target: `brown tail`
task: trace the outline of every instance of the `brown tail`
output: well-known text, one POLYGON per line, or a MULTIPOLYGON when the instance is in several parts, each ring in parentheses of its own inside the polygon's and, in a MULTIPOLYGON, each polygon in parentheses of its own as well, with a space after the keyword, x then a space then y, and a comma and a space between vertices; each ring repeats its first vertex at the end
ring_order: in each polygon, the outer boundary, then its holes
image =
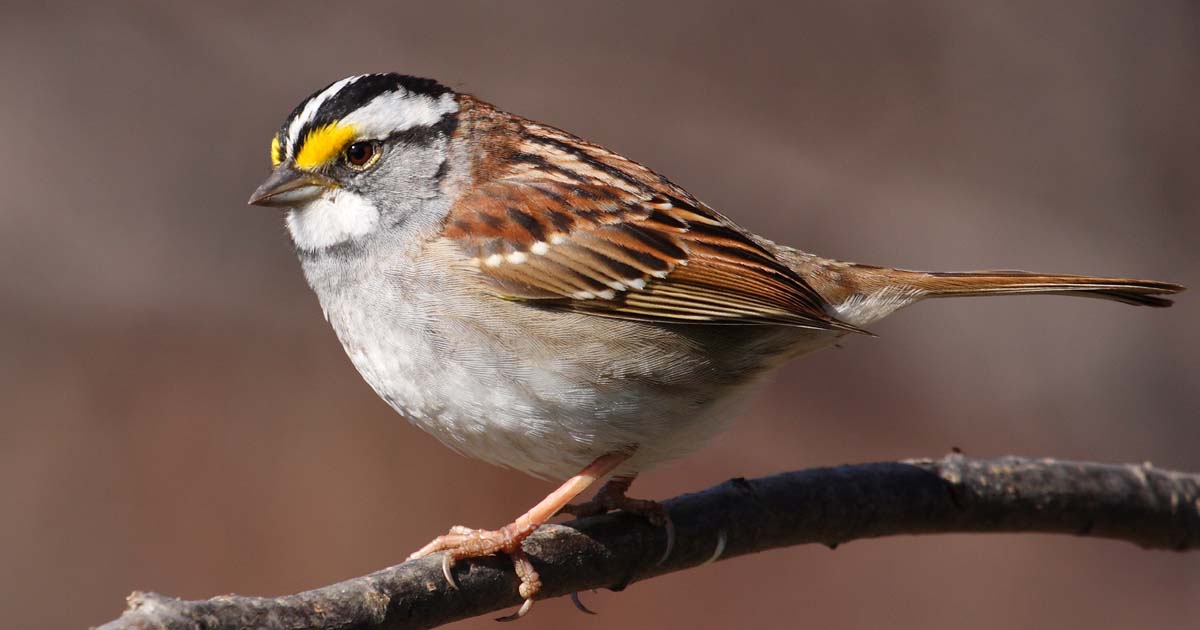
POLYGON ((1186 288, 1176 284, 1147 280, 1066 275, 1048 275, 1017 271, 976 271, 972 272, 939 272, 925 273, 915 272, 907 279, 929 297, 1029 294, 1055 294, 1106 299, 1140 306, 1167 307, 1172 305, 1172 300, 1157 296, 1175 294, 1186 288))

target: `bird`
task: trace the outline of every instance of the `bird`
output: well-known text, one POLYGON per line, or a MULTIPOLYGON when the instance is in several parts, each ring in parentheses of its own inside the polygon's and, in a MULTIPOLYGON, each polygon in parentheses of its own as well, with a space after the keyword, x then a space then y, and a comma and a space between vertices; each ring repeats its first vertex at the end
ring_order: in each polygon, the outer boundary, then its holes
POLYGON ((637 474, 696 451, 730 424, 736 402, 769 372, 791 359, 869 332, 866 327, 905 306, 930 298, 1042 294, 1088 297, 1151 307, 1168 307, 1181 285, 1149 280, 1008 271, 922 272, 839 261, 782 245, 747 231, 673 182, 629 158, 552 126, 526 119, 432 80, 393 72, 347 76, 316 91, 293 108, 269 143, 272 170, 248 203, 285 210, 285 224, 306 279, 352 364, 371 388, 394 410, 450 448, 467 456, 560 483, 560 487, 504 527, 488 531, 457 526, 415 552, 412 559, 441 552, 444 577, 453 586, 452 566, 460 560, 504 553, 515 562, 523 604, 514 616, 527 614, 541 583, 520 542, 560 511, 580 515, 627 509, 669 529, 665 553, 670 553, 672 531, 668 512, 657 502, 626 496, 637 474), (594 500, 571 504, 585 490, 604 481, 594 500))

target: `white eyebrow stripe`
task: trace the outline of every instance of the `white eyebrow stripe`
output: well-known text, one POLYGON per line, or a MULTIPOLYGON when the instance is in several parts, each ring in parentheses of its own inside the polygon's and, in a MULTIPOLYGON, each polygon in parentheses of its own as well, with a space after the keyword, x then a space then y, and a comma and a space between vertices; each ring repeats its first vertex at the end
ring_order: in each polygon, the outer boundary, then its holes
POLYGON ((322 105, 348 85, 368 75, 354 75, 337 81, 321 92, 310 99, 301 111, 290 124, 288 129, 286 151, 287 157, 294 157, 294 148, 299 140, 299 134, 306 124, 314 118, 322 105))
POLYGON ((393 133, 416 127, 433 125, 439 122, 444 115, 457 112, 458 104, 452 93, 446 93, 435 99, 425 95, 413 94, 399 87, 396 91, 381 94, 343 118, 343 122, 354 127, 360 138, 382 139, 393 133))

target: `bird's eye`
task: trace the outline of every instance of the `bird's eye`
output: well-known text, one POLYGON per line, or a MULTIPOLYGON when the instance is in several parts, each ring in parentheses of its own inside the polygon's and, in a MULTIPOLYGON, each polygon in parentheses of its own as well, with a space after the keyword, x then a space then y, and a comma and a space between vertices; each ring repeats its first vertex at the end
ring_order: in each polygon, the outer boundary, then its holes
POLYGON ((358 170, 363 170, 372 164, 378 157, 378 148, 375 142, 354 142, 347 147, 344 152, 344 161, 350 166, 358 170))

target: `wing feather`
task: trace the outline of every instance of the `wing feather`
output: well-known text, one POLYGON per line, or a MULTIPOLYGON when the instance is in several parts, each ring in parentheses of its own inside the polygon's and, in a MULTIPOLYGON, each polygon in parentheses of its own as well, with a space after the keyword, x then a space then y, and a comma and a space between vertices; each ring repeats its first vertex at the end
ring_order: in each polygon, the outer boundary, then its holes
POLYGON ((500 297, 604 316, 677 323, 778 324, 811 328, 859 331, 834 317, 828 304, 798 273, 779 260, 770 249, 718 213, 691 198, 686 192, 632 161, 551 128, 529 124, 523 130, 524 143, 508 162, 519 166, 478 184, 452 206, 442 237, 454 242, 479 272, 481 280, 500 297))

